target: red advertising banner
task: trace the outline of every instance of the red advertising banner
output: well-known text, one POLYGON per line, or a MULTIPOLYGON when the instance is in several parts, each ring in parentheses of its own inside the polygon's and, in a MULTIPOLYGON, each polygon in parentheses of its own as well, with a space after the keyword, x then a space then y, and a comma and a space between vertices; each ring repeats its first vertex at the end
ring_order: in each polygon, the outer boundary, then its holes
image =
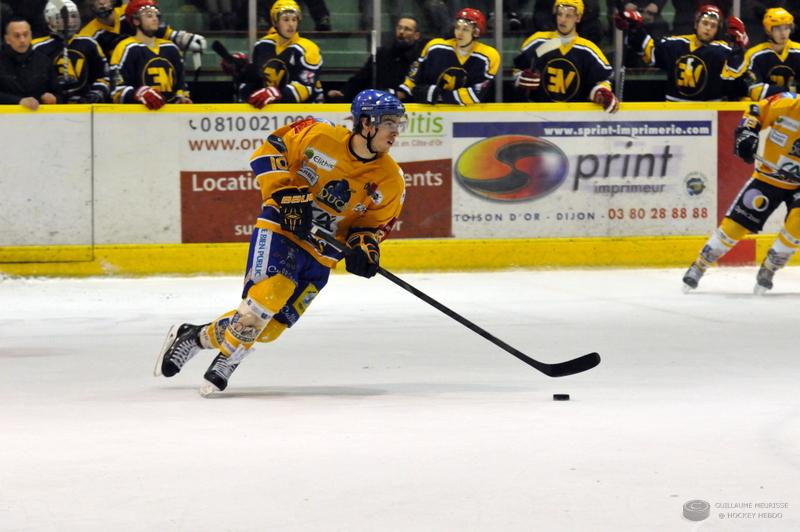
MULTIPOLYGON (((722 220, 744 184, 750 177, 753 171, 753 165, 744 162, 734 154, 734 131, 742 115, 742 111, 718 111, 718 131, 717 140, 718 144, 717 169, 718 182, 717 193, 717 211, 718 223, 722 220)), ((727 255, 720 260, 720 264, 733 265, 751 265, 755 263, 755 240, 742 240, 727 255)))
MULTIPOLYGON (((248 242, 261 204, 259 189, 251 172, 231 171, 182 171, 180 175, 181 201, 182 242, 189 243, 248 242)), ((392 233, 392 238, 452 237, 451 219, 452 205, 451 159, 401 163, 406 182, 406 197, 404 209, 392 233)))

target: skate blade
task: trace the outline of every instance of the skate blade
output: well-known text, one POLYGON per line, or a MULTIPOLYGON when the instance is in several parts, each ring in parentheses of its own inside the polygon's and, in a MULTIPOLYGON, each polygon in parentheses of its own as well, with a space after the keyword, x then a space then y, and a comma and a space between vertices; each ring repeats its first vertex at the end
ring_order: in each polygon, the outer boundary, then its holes
POLYGON ((696 289, 685 283, 683 283, 682 286, 682 292, 685 294, 687 294, 696 289))
POLYGON ((753 292, 755 295, 760 296, 764 295, 769 289, 758 284, 757 283, 754 287, 753 292))
POLYGON ((199 390, 200 395, 206 398, 217 394, 222 392, 215 385, 207 381, 205 381, 201 386, 199 390))
POLYGON ((169 331, 166 339, 157 358, 153 373, 156 378, 162 376, 162 366, 164 357, 167 351, 177 336, 179 325, 176 324, 171 327, 169 331))

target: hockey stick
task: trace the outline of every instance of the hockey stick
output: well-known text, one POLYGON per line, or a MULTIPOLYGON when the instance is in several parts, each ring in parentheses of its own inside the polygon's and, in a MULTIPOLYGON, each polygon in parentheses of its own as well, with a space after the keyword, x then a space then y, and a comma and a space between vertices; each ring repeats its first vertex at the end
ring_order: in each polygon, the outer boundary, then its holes
POLYGON ((775 173, 767 173, 759 170, 759 172, 770 177, 792 183, 793 184, 800 184, 800 178, 776 166, 772 163, 755 153, 753 156, 755 160, 772 170, 775 173))
MULTIPOLYGON (((601 360, 599 354, 595 352, 570 360, 558 363, 546 363, 533 359, 499 339, 485 330, 408 283, 382 267, 378 267, 378 273, 400 287, 416 296, 440 311, 504 350, 530 366, 551 377, 561 377, 581 373, 597 366, 601 360)), ((347 254, 352 251, 330 234, 315 226, 312 230, 312 234, 317 238, 322 240, 341 253, 347 254)))

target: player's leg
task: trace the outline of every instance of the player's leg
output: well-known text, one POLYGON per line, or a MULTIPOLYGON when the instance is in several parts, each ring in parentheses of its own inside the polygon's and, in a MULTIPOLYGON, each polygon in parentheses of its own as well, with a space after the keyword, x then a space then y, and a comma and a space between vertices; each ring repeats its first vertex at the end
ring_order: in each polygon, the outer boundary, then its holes
POLYGON ((790 205, 790 210, 785 220, 783 228, 769 250, 757 274, 756 284, 753 292, 760 295, 773 288, 773 278, 776 271, 785 266, 800 246, 800 200, 797 205, 790 205))
MULTIPOLYGON (((254 341, 265 343, 274 341, 288 328, 295 324, 327 282, 330 270, 320 264, 303 250, 296 248, 294 258, 296 283, 293 287, 293 292, 284 299, 284 303, 278 312, 273 313, 268 322, 261 327, 254 341)), ((252 340, 236 346, 229 336, 235 336, 232 331, 235 319, 232 318, 224 333, 224 338, 221 342, 218 340, 221 327, 215 323, 214 334, 209 335, 212 341, 216 341, 220 351, 204 376, 209 385, 204 388, 203 393, 224 390, 233 372, 241 362, 252 350, 252 340)), ((250 287, 245 300, 254 297, 258 300, 258 292, 263 285, 263 281, 250 287)))
POLYGON ((760 232, 770 215, 784 199, 786 191, 754 179, 750 179, 734 202, 720 225, 711 236, 704 246, 697 258, 685 273, 683 279, 684 291, 688 291, 697 287, 700 280, 710 266, 715 263, 726 254, 742 239, 748 234, 760 232))
POLYGON ((747 235, 750 231, 733 220, 726 217, 708 240, 695 260, 683 276, 684 290, 689 290, 697 288, 699 281, 705 273, 708 268, 726 254, 743 238, 747 235))

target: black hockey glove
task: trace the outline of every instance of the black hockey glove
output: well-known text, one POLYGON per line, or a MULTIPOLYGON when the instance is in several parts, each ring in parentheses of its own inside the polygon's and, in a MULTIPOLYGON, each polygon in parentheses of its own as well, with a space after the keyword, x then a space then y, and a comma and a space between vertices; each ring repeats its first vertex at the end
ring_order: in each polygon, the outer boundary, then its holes
POLYGON ((358 231, 350 234, 347 240, 347 245, 353 250, 347 254, 345 258, 346 270, 352 274, 368 278, 375 276, 378 270, 380 257, 379 244, 375 234, 370 231, 358 231))
POLYGON ((300 238, 305 239, 309 236, 312 225, 312 209, 313 195, 306 186, 297 187, 291 186, 287 186, 277 190, 272 194, 272 198, 278 205, 280 209, 281 219, 281 228, 295 234, 300 238))
POLYGON ((735 131, 735 139, 734 150, 735 154, 748 164, 754 164, 754 155, 756 152, 758 147, 759 139, 758 131, 748 127, 738 126, 735 131))

